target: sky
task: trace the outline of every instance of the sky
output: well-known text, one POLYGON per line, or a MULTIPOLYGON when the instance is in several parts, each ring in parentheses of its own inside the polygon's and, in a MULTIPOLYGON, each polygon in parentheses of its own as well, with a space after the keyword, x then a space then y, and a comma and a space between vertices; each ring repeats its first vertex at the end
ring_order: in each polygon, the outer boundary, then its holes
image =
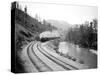
POLYGON ((27 6, 27 10, 28 14, 32 16, 33 17, 35 17, 36 13, 41 19, 49 20, 48 19, 56 20, 60 20, 68 22, 70 24, 81 24, 85 22, 86 21, 90 21, 95 18, 98 18, 98 14, 97 16, 98 12, 97 14, 98 10, 97 7, 93 6, 85 6, 71 5, 60 4, 46 3, 36 3, 32 2, 34 3, 30 2, 26 3, 28 2, 19 2, 19 5, 21 5, 21 8, 24 9, 25 5, 27 6))

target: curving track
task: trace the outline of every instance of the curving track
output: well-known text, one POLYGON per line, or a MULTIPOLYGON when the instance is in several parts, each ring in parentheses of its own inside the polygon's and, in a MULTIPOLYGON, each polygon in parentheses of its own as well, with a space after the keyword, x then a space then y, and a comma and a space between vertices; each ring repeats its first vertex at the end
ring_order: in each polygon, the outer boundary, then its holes
POLYGON ((59 55, 55 53, 54 53, 43 46, 42 46, 40 42, 33 42, 29 44, 27 48, 27 54, 31 62, 34 66, 34 67, 36 70, 36 72, 53 71, 60 71, 71 70, 84 69, 89 68, 85 66, 74 62, 63 57, 62 57, 59 55))

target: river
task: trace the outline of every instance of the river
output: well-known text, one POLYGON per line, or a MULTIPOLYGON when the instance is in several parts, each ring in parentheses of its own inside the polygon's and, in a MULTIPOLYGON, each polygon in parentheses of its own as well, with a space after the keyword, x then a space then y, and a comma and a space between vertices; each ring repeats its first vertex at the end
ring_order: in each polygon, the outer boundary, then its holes
POLYGON ((88 49, 79 47, 79 46, 71 43, 65 42, 61 42, 59 45, 59 50, 58 48, 59 52, 60 52, 66 55, 68 55, 75 58, 75 59, 85 62, 83 63, 87 65, 91 68, 96 68, 97 66, 97 55, 89 51, 88 49))

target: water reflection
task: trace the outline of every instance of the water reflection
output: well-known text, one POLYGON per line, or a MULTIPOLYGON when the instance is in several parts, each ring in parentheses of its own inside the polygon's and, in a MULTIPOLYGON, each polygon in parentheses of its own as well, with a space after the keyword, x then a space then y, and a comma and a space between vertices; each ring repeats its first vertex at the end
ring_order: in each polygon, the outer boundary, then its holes
POLYGON ((92 53, 87 49, 85 48, 81 48, 77 45, 72 44, 72 43, 65 42, 61 42, 59 45, 59 49, 58 50, 59 52, 64 54, 67 55, 68 55, 75 58, 80 62, 81 61, 85 64, 89 66, 91 68, 96 68, 97 66, 97 55, 96 55, 92 53))

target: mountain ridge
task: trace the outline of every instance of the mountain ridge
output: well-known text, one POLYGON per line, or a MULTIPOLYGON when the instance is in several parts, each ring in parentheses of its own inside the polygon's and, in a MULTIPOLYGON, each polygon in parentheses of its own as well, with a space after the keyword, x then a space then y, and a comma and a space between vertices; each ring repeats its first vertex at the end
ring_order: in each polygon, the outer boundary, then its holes
POLYGON ((61 20, 47 19, 49 20, 45 20, 53 26, 57 27, 58 29, 67 30, 71 27, 71 23, 70 25, 68 22, 61 20))

